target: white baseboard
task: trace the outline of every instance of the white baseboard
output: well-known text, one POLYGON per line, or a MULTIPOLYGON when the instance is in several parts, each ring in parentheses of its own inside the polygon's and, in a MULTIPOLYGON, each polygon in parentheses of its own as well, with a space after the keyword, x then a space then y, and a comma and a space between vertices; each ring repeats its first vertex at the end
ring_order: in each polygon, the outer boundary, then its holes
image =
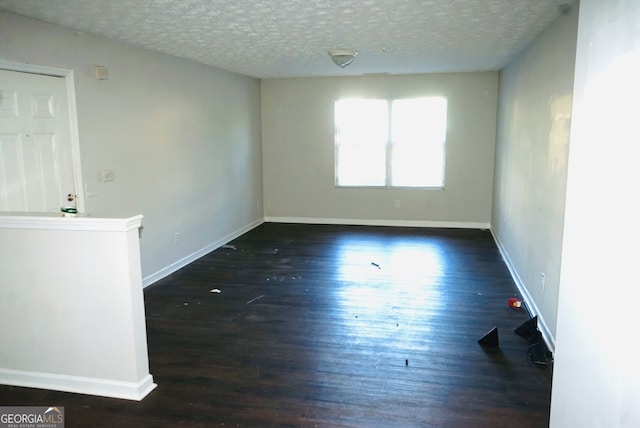
POLYGON ((158 271, 147 276, 142 279, 142 284, 144 288, 175 272, 183 267, 205 255, 215 250, 221 246, 264 223, 264 219, 259 219, 250 224, 235 231, 221 238, 199 250, 190 254, 175 262, 163 268, 158 271))
POLYGON ((391 220, 353 219, 328 218, 292 217, 266 217, 264 222, 285 223, 327 224, 346 225, 379 226, 410 227, 437 228, 483 229, 490 229, 490 223, 486 222, 460 222, 438 221, 391 220))
POLYGON ((544 318, 524 283, 521 279, 505 248, 496 235, 494 230, 491 227, 490 231, 506 265, 523 299, 531 317, 538 316, 538 327, 549 350, 553 353, 555 353, 555 338, 544 319, 544 318))
POLYGON ((93 395, 130 400, 140 401, 153 390, 157 387, 149 373, 138 382, 129 382, 87 377, 6 369, 0 368, 0 384, 22 387, 35 388, 93 395))

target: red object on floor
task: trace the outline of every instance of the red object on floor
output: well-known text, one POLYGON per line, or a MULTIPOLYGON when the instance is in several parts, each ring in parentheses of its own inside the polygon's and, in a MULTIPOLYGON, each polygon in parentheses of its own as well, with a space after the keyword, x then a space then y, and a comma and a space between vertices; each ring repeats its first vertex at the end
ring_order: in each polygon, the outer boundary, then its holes
POLYGON ((515 297, 512 297, 508 299, 508 302, 509 306, 515 309, 518 309, 522 307, 522 301, 519 299, 515 297))

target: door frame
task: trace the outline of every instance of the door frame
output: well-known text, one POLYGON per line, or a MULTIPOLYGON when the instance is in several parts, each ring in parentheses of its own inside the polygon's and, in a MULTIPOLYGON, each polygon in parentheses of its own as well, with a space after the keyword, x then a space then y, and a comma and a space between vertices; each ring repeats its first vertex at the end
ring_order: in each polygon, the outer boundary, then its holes
POLYGON ((0 59, 0 69, 11 71, 36 74, 58 77, 65 79, 69 121, 70 140, 73 168, 73 173, 76 196, 76 207, 79 213, 85 213, 85 202, 81 163, 78 126, 74 76, 73 70, 23 63, 19 63, 0 59))

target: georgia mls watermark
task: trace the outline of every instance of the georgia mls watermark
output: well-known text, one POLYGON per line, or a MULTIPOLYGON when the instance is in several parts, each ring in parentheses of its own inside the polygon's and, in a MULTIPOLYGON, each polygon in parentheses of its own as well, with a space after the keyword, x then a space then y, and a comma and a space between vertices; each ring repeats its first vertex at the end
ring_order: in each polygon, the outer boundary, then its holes
POLYGON ((15 406, 0 406, 0 428, 64 428, 65 422, 64 411, 64 407, 55 407, 15 406))

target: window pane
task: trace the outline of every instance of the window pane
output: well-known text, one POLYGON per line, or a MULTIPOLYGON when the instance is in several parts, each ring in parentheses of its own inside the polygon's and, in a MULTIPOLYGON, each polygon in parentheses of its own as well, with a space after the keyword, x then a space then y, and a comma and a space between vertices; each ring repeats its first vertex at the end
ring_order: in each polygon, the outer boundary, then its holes
POLYGON ((336 164, 337 173, 336 178, 336 184, 340 186, 384 186, 386 173, 385 158, 386 150, 384 146, 379 147, 361 146, 340 146, 336 148, 337 161, 336 164))
POLYGON ((439 149, 426 147, 399 146, 395 146, 393 150, 392 161, 392 186, 409 187, 442 187, 444 179, 444 152, 442 144, 439 149))
POLYGON ((445 149, 446 131, 447 101, 443 97, 422 98, 394 100, 392 104, 392 141, 391 186, 426 187, 442 187, 444 183, 445 149))
POLYGON ((441 97, 431 97, 429 98, 423 98, 394 100, 392 104, 392 140, 394 144, 417 144, 422 145, 426 143, 444 142, 446 134, 446 124, 447 106, 446 99, 441 97))
POLYGON ((386 144, 388 136, 388 109, 386 100, 366 99, 346 99, 335 102, 336 145, 382 145, 386 144))
POLYGON ((388 105, 385 100, 369 99, 344 99, 335 102, 335 120, 336 134, 335 138, 336 174, 336 186, 384 186, 386 174, 386 148, 388 137, 388 105))

